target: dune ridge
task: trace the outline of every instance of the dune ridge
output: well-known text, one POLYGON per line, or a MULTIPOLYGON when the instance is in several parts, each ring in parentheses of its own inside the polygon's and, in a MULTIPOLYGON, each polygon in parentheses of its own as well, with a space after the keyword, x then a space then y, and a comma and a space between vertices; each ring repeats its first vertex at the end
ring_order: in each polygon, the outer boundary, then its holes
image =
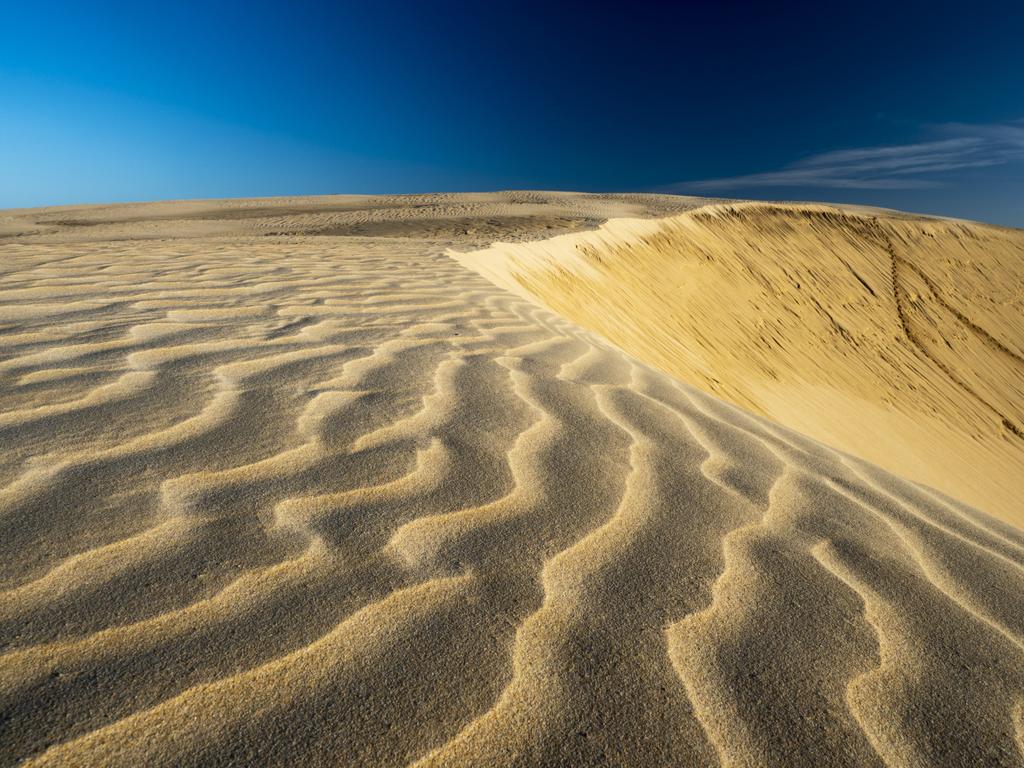
MULTIPOLYGON (((182 238, 102 241, 50 234, 42 241, 1 242, 0 420, 0 762, 30 766, 405 765, 1020 765, 1024 704, 1024 531, 709 394, 625 353, 600 335, 483 278, 445 255, 477 242, 442 215, 415 235, 198 236, 184 218, 182 238)), ((585 223, 609 211, 663 216, 700 201, 529 194, 530 214, 507 226, 510 240, 547 236, 546 207, 585 223)), ((171 232, 176 204, 161 204, 153 214, 171 232)), ((103 214, 142 217, 145 206, 103 214)))
POLYGON ((1024 232, 968 222, 805 204, 728 203, 708 206, 659 220, 614 219, 595 231, 451 255, 497 283, 603 335, 632 354, 700 388, 897 473, 939 489, 1017 525, 1024 524, 1020 500, 1024 492, 1024 232))

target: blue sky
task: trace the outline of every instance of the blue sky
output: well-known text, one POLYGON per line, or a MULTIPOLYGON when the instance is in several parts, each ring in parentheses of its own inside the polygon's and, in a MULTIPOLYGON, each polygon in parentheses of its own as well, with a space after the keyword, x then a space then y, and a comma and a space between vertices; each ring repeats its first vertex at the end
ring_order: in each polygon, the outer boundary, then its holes
POLYGON ((361 192, 383 193, 521 188, 674 192, 724 196, 861 202, 1024 226, 1024 3, 1008 3, 699 3, 364 2, 32 3, 0 1, 0 207, 154 199, 361 192))

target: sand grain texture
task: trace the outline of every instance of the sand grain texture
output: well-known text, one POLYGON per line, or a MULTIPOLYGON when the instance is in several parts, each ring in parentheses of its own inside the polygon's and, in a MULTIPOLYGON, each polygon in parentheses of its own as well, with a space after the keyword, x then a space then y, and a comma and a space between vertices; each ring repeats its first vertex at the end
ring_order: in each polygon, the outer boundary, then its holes
MULTIPOLYGON (((566 310, 567 319, 449 259, 499 239, 524 242, 594 227, 606 218, 681 215, 702 201, 668 197, 509 193, 488 195, 226 201, 5 212, 0 237, 0 763, 35 766, 418 765, 1013 766, 1024 762, 1024 534, 1018 528, 727 402, 617 348, 628 341, 566 310)), ((981 361, 996 359, 991 344, 967 335, 961 344, 981 361)), ((1020 320, 1005 304, 1006 325, 988 332, 1015 355, 1014 339, 996 334, 1020 320)), ((1011 395, 990 404, 1021 424, 1011 395)), ((736 389, 746 381, 726 366, 718 379, 736 389)), ((930 290, 908 266, 907 293, 930 290)))

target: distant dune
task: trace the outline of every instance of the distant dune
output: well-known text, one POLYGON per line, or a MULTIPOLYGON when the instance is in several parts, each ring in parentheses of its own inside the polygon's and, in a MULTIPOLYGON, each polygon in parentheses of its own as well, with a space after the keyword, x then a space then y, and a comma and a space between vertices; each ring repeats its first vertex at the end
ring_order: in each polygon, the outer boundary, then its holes
POLYGON ((303 198, 97 206, 0 212, 0 764, 38 766, 505 766, 1018 766, 1024 761, 1024 538, 1013 496, 1021 491, 1021 232, 963 223, 815 206, 703 205, 705 201, 667 196, 505 193, 482 195, 303 198))

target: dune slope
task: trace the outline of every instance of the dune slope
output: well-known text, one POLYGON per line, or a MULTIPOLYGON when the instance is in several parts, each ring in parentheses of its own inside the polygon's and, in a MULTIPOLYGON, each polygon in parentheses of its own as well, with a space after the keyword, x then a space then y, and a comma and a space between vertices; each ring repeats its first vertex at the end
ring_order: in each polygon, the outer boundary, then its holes
POLYGON ((612 220, 598 231, 456 255, 459 262, 605 336, 630 353, 702 389, 896 473, 934 487, 1020 526, 1024 523, 1024 239, 1024 231, 881 212, 846 211, 826 206, 747 203, 711 206, 656 221, 612 220))
MULTIPOLYGON (((181 238, 103 241, 58 231, 0 244, 0 763, 34 766, 533 765, 1019 765, 1024 758, 1024 532, 951 499, 738 408, 631 357, 595 334, 457 265, 444 251, 474 243, 445 203, 398 236, 324 235, 271 235, 206 236, 183 223, 181 238)), ((612 208, 632 216, 677 211, 693 202, 536 195, 528 218, 510 215, 501 226, 509 239, 543 236, 553 217, 584 222, 612 208)), ((169 232, 175 207, 164 203, 154 214, 169 232)))

